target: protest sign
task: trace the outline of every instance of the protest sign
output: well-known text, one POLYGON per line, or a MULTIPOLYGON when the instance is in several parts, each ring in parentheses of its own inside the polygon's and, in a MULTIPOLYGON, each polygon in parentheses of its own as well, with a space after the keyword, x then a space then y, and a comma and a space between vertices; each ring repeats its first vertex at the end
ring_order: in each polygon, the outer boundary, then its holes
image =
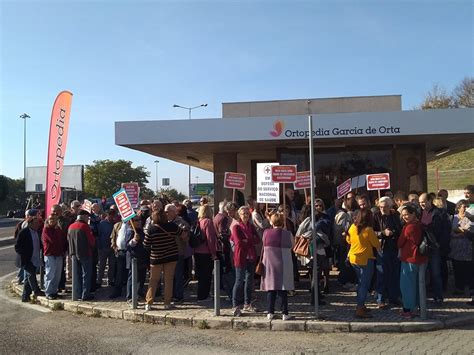
POLYGON ((120 214, 124 223, 136 216, 136 215, 125 190, 125 189, 122 188, 114 194, 113 195, 114 200, 118 208, 120 214))
POLYGON ((224 183, 224 188, 235 189, 241 189, 241 190, 245 189, 246 181, 246 174, 230 172, 225 172, 224 183))
POLYGON ((351 189, 352 179, 350 178, 348 179, 338 186, 337 187, 337 197, 338 199, 343 197, 351 191, 351 189))
POLYGON ((280 201, 279 196, 280 188, 278 183, 272 182, 271 177, 271 170, 272 166, 280 165, 278 163, 257 163, 256 166, 256 183, 256 197, 258 203, 265 203, 278 204, 280 201))
POLYGON ((279 165, 277 166, 272 166, 271 169, 271 176, 272 182, 279 183, 293 183, 296 181, 297 175, 297 166, 295 165, 279 165))
POLYGON ((90 213, 92 213, 92 202, 86 199, 85 198, 83 205, 82 203, 81 209, 86 211, 90 213))
POLYGON ((371 174, 367 175, 366 179, 367 183, 367 190, 377 190, 390 189, 390 177, 389 173, 381 173, 377 174, 371 174))
POLYGON ((122 183, 121 186, 126 192, 131 204, 134 208, 138 208, 139 206, 139 200, 140 188, 138 184, 138 183, 131 182, 129 183, 122 183))

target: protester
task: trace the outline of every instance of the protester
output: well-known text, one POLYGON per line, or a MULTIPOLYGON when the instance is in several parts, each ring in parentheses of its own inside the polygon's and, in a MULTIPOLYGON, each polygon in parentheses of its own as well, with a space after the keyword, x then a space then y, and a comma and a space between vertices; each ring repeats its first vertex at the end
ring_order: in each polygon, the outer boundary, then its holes
MULTIPOLYGON (((184 253, 183 272, 183 287, 186 288, 192 279, 192 260, 193 250, 188 243, 185 247, 184 253)), ((177 207, 177 213, 189 226, 193 225, 190 219, 188 214, 187 207, 183 204, 177 207)))
POLYGON ((126 260, 126 268, 128 271, 127 285, 126 298, 128 303, 132 303, 132 287, 133 283, 132 276, 132 260, 134 257, 137 261, 137 282, 138 296, 144 297, 145 293, 145 288, 146 272, 149 261, 148 254, 143 245, 144 238, 144 234, 142 226, 142 219, 137 215, 130 220, 134 227, 127 230, 126 238, 125 242, 127 247, 126 260))
POLYGON ((219 245, 219 249, 223 251, 217 254, 220 261, 221 288, 225 290, 230 301, 232 301, 232 292, 235 281, 235 274, 232 265, 232 252, 230 238, 230 225, 232 218, 230 217, 227 209, 228 205, 224 200, 219 203, 219 211, 214 218, 213 221, 217 236, 217 241, 219 245))
POLYGON ((442 198, 444 203, 445 203, 447 212, 452 218, 456 212, 456 204, 448 200, 448 191, 445 189, 440 189, 438 192, 438 197, 442 198))
POLYGON ((188 218, 190 222, 190 225, 194 225, 198 220, 198 213, 193 209, 193 205, 191 201, 192 200, 187 199, 183 201, 183 204, 186 206, 187 210, 188 218))
POLYGON ((423 227, 417 218, 416 214, 416 210, 412 205, 407 205, 402 210, 402 217, 405 222, 397 243, 400 250, 401 269, 400 280, 400 288, 402 297, 403 309, 401 316, 406 318, 410 318, 414 317, 416 308, 419 302, 418 281, 420 265, 428 262, 427 257, 420 255, 418 251, 418 247, 422 240, 423 227))
POLYGON ((88 224, 90 213, 82 209, 78 214, 76 222, 70 225, 67 237, 69 245, 69 254, 71 257, 76 256, 77 262, 76 275, 73 276, 76 278, 76 287, 75 291, 82 301, 92 300, 94 297, 91 293, 92 254, 95 243, 95 239, 88 224))
POLYGON ((469 206, 468 200, 460 200, 456 205, 455 214, 453 219, 450 246, 450 257, 452 261, 454 276, 455 289, 453 293, 455 295, 464 295, 465 287, 468 286, 473 293, 474 291, 474 275, 473 250, 472 241, 469 239, 470 233, 474 232, 474 229, 471 225, 469 220, 466 216, 466 211, 469 206))
POLYGON ((93 203, 91 207, 92 212, 90 218, 89 225, 96 240, 96 244, 93 249, 93 255, 91 279, 91 291, 94 292, 97 287, 96 278, 97 280, 97 268, 99 259, 98 254, 97 244, 97 240, 99 237, 99 226, 102 219, 101 216, 101 208, 99 204, 93 203))
POLYGON ((213 267, 214 267, 213 262, 217 257, 218 248, 216 231, 212 220, 213 216, 211 207, 205 203, 199 209, 198 216, 201 233, 202 243, 194 249, 195 270, 198 281, 197 300, 202 301, 206 300, 210 295, 213 267))
POLYGON ((432 252, 429 258, 429 268, 431 276, 431 283, 433 288, 434 302, 439 306, 443 304, 443 283, 447 283, 447 258, 449 251, 449 245, 451 230, 451 226, 448 220, 446 220, 447 216, 442 210, 432 205, 432 201, 431 196, 426 193, 422 193, 419 198, 419 201, 422 211, 420 220, 424 227, 424 228, 428 229, 435 235, 439 248, 438 248, 432 252), (446 280, 443 282, 443 277, 446 280))
POLYGON ((31 294, 33 292, 34 297, 40 296, 44 296, 44 294, 40 289, 37 282, 36 273, 37 270, 40 266, 40 259, 41 243, 38 232, 39 224, 38 219, 36 216, 27 221, 27 226, 20 231, 17 238, 15 246, 15 251, 20 257, 20 265, 24 272, 24 284, 22 296, 22 302, 29 302, 31 294))
POLYGON ((190 226, 182 217, 178 216, 177 207, 173 204, 169 204, 165 206, 165 212, 167 216, 169 222, 175 223, 181 230, 176 240, 178 248, 178 258, 174 274, 173 300, 177 303, 184 301, 184 283, 183 276, 186 250, 188 245, 189 237, 190 226))
POLYGON ((113 230, 116 211, 109 209, 106 213, 106 218, 100 222, 99 227, 99 235, 97 241, 97 245, 99 260, 98 270, 97 281, 96 280, 97 287, 101 287, 103 282, 104 275, 106 266, 108 267, 107 278, 108 281, 107 286, 114 286, 115 276, 115 270, 116 266, 114 253, 111 246, 111 235, 113 230))
POLYGON ((264 272, 262 276, 261 289, 267 292, 267 318, 270 320, 274 318, 276 296, 278 295, 281 301, 282 320, 288 320, 292 318, 288 313, 288 303, 287 292, 294 289, 293 266, 291 251, 293 244, 293 237, 289 231, 283 229, 284 221, 285 216, 281 213, 276 213, 271 216, 272 229, 266 229, 263 234, 263 253, 262 262, 264 266, 264 272))
POLYGON ((357 273, 358 278, 356 318, 370 318, 371 316, 365 306, 365 304, 374 268, 374 247, 379 253, 381 250, 381 245, 372 228, 373 222, 372 212, 367 208, 362 208, 357 214, 354 222, 349 229, 346 240, 350 247, 348 257, 351 264, 357 273))
POLYGON ((50 215, 47 220, 42 235, 43 251, 45 266, 45 273, 44 280, 46 297, 49 299, 56 299, 58 295, 58 289, 61 278, 61 274, 63 267, 63 259, 67 249, 66 237, 58 224, 58 217, 55 215, 50 215))
POLYGON ((242 222, 234 225, 231 230, 231 241, 234 245, 234 253, 235 281, 232 300, 233 304, 233 316, 241 316, 242 306, 244 311, 253 312, 257 311, 256 307, 252 304, 252 294, 254 286, 254 277, 256 262, 256 252, 255 247, 259 242, 259 238, 254 226, 250 221, 250 212, 248 207, 243 206, 238 209, 238 214, 242 222))
POLYGON ((129 223, 124 223, 121 221, 114 224, 110 238, 112 251, 115 257, 115 277, 113 290, 109 298, 113 299, 121 297, 122 291, 126 285, 128 272, 126 267, 127 259, 126 261, 127 246, 126 239, 128 232, 132 228, 129 223))
POLYGON ((382 254, 377 256, 376 286, 377 302, 379 308, 385 308, 387 302, 394 306, 399 305, 399 299, 400 295, 399 288, 399 275, 400 265, 398 257, 398 250, 397 243, 401 230, 401 226, 400 219, 396 212, 392 210, 392 200, 388 197, 384 196, 379 201, 378 211, 374 215, 374 230, 381 244, 382 254))
MULTIPOLYGON (((14 233, 14 240, 17 240, 20 233, 22 229, 27 228, 29 223, 37 214, 37 210, 33 209, 30 209, 25 211, 25 218, 16 225, 14 233)), ((16 265, 19 269, 17 275, 17 282, 19 285, 23 284, 24 279, 25 279, 23 266, 22 268, 21 263, 21 259, 19 255, 17 253, 16 265)))
POLYGON ((174 223, 168 222, 165 212, 162 209, 153 211, 151 217, 151 222, 145 230, 145 237, 143 245, 150 252, 150 277, 148 289, 146 296, 146 301, 145 310, 150 311, 153 304, 156 291, 161 278, 161 273, 164 272, 164 281, 165 285, 164 296, 164 309, 171 309, 175 307, 171 303, 173 291, 173 283, 174 273, 178 257, 178 248, 176 240, 180 235, 181 229, 174 223))

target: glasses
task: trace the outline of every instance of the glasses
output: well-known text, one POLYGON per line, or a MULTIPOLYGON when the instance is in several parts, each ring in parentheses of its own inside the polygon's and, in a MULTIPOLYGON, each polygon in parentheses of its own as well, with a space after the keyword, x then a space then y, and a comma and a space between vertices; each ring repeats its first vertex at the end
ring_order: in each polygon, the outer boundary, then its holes
POLYGON ((323 206, 319 204, 316 204, 315 207, 321 207, 322 209, 323 206))

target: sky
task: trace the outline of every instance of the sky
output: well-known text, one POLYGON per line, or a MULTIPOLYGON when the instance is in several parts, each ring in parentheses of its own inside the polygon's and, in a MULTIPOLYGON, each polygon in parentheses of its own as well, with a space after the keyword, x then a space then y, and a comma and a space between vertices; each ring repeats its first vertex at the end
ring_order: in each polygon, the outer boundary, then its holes
MULTIPOLYGON (((27 166, 46 166, 50 114, 55 97, 62 90, 72 91, 73 96, 68 144, 65 165, 87 164, 103 159, 127 159, 150 170, 149 188, 156 189, 155 160, 159 159, 159 179, 169 177, 172 186, 183 192, 187 192, 188 166, 115 145, 114 121, 187 119, 187 111, 173 108, 173 104, 185 106, 209 105, 193 111, 193 119, 222 117, 221 102, 402 94, 402 109, 409 110, 420 104, 425 95, 436 82, 450 91, 465 77, 474 75, 473 2, 469 0, 385 1, 257 1, 42 1, 0 0, 0 174, 13 178, 23 178, 23 120, 18 117, 24 112, 32 116, 27 121, 27 166)), ((212 173, 192 168, 192 183, 212 182, 212 173)))

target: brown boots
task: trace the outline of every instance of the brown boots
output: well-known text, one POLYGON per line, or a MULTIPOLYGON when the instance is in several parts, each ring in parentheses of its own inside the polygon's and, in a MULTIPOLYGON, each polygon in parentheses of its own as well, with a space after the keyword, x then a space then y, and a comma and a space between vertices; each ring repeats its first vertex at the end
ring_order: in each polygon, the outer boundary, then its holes
POLYGON ((355 317, 357 318, 364 319, 368 318, 372 318, 372 315, 369 314, 367 309, 363 306, 364 307, 359 307, 359 305, 356 309, 355 317))

